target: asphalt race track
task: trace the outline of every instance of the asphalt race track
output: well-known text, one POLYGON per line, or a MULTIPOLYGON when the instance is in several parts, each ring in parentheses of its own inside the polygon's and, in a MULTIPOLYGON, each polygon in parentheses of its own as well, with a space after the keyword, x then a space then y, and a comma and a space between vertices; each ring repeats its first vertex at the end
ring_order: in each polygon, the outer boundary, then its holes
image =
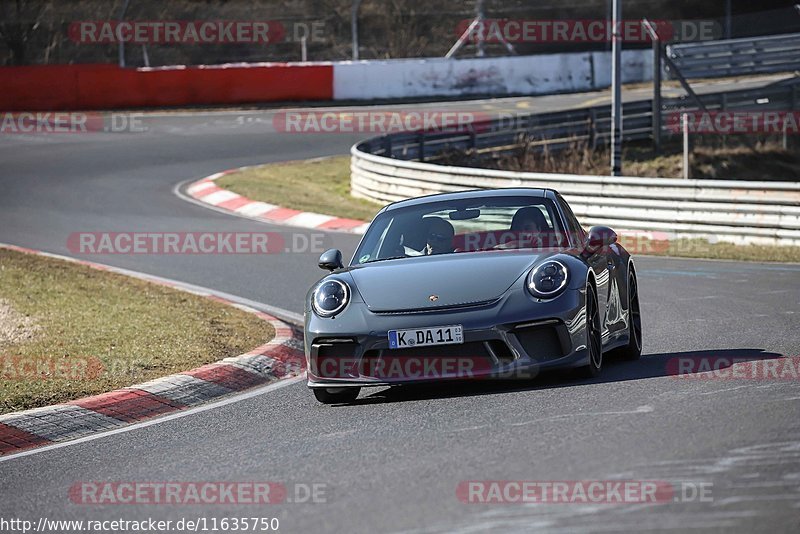
MULTIPOLYGON (((800 510, 800 380, 679 380, 667 374, 676 357, 708 355, 752 360, 800 355, 800 266, 646 258, 637 259, 644 320, 645 356, 637 363, 608 362, 601 379, 580 382, 568 376, 545 376, 527 384, 459 385, 445 388, 379 389, 365 391, 354 406, 322 406, 299 381, 218 406, 90 440, 0 461, 0 517, 67 519, 159 519, 246 517, 279 517, 281 531, 403 532, 480 531, 491 529, 568 531, 727 530, 774 532, 796 531, 800 510), (80 481, 277 481, 292 489, 324 483, 326 502, 254 506, 75 505, 68 496, 69 487, 80 481), (471 480, 608 480, 612 479, 668 481, 689 488, 710 483, 714 500, 649 504, 566 504, 526 505, 464 504, 455 496, 458 483, 471 480)), ((274 132, 269 111, 149 115, 147 132, 0 136, 0 241, 68 255, 67 235, 83 231, 270 231, 307 236, 314 232, 264 224, 212 211, 175 196, 175 184, 243 165, 345 153, 361 135, 288 135, 274 132)), ((317 251, 261 256, 92 256, 87 259, 200 285, 300 314, 306 289, 323 275, 316 266, 317 251)), ((563 108, 606 97, 599 94, 427 105, 528 111, 563 108)), ((358 238, 344 233, 325 234, 325 244, 352 254, 358 238)), ((650 91, 644 88, 630 97, 643 98, 650 91)))

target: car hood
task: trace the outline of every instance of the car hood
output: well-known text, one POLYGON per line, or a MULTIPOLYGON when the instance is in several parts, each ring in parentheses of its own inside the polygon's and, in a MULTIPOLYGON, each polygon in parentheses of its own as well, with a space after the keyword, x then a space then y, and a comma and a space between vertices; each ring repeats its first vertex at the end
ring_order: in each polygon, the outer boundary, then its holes
POLYGON ((518 278, 526 273, 534 264, 554 254, 528 251, 514 251, 465 253, 407 258, 399 260, 391 260, 355 267, 349 271, 368 309, 375 312, 394 312, 435 309, 474 304, 495 300, 502 296, 518 278), (432 295, 439 297, 432 300, 432 295))

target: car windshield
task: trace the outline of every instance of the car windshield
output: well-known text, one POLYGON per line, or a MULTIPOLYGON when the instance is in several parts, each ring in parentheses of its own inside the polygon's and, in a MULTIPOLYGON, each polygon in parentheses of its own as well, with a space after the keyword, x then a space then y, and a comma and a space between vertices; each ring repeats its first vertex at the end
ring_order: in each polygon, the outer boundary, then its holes
POLYGON ((564 248, 569 244, 554 202, 546 198, 527 196, 508 196, 433 202, 388 210, 380 214, 370 226, 355 256, 354 264, 362 264, 385 260, 424 256, 500 250, 524 249, 564 248))

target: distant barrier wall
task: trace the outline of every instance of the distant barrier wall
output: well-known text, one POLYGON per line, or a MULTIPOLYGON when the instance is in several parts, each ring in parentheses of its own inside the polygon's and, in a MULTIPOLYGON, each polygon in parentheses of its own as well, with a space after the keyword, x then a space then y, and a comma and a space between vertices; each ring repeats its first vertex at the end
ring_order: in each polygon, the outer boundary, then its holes
MULTIPOLYGON (((178 66, 151 68, 121 68, 115 65, 73 65, 0 67, 0 111, 19 111, 140 108, 169 106, 232 105, 267 102, 395 99, 429 97, 467 97, 481 95, 503 96, 517 94, 542 94, 593 90, 610 86, 610 54, 605 52, 474 59, 420 59, 326 63, 274 63, 207 66, 178 66)), ((639 83, 652 77, 652 54, 646 50, 625 51, 623 58, 623 81, 639 83)))
POLYGON ((0 67, 0 111, 18 111, 134 108, 218 104, 241 104, 277 101, 332 100, 333 68, 330 64, 272 64, 265 64, 148 68, 120 68, 114 65, 74 65, 11 67, 0 67))

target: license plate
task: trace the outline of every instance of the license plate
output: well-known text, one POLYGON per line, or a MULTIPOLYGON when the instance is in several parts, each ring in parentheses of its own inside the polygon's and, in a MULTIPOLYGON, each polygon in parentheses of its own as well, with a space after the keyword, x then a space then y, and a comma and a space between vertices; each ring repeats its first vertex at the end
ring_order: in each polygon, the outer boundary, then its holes
POLYGON ((389 346, 390 349, 400 349, 413 347, 426 346, 456 344, 463 344, 463 329, 462 325, 452 325, 429 328, 394 330, 388 332, 389 346))

